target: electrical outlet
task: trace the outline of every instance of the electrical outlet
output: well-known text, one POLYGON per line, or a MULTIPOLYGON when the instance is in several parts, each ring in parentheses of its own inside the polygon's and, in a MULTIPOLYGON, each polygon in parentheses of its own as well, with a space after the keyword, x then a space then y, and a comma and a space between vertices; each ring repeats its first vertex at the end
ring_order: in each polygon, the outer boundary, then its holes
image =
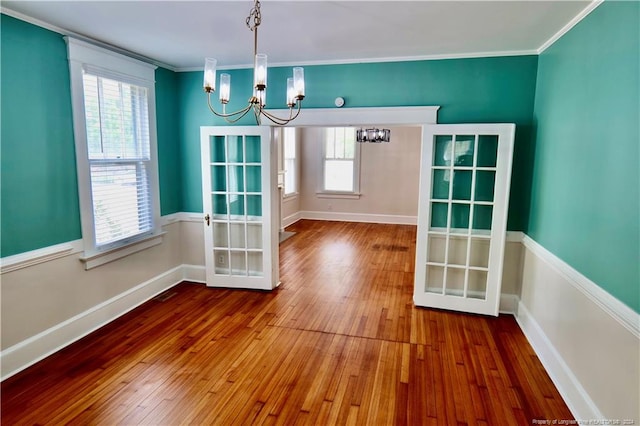
POLYGON ((218 264, 222 265, 223 263, 224 265, 224 257, 223 255, 219 255, 218 258, 218 264))

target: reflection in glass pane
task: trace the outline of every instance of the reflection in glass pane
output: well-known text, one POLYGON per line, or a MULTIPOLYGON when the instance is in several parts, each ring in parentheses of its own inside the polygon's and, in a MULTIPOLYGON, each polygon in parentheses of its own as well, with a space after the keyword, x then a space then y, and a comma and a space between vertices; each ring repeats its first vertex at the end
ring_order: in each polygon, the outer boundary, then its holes
POLYGON ((246 188, 247 192, 261 192, 261 166, 246 166, 246 188))
POLYGON ((445 255, 446 237, 442 235, 429 235, 428 240, 428 255, 427 260, 428 262, 439 263, 444 264, 445 260, 445 255))
POLYGON ((228 163, 239 163, 243 162, 243 146, 242 144, 243 140, 243 136, 227 136, 228 152, 228 163))
POLYGON ((213 238, 215 247, 228 247, 228 231, 226 223, 219 223, 215 222, 212 224, 213 228, 213 238))
POLYGON ((445 290, 446 295, 463 297, 464 293, 464 287, 465 269, 461 268, 451 268, 451 267, 447 269, 447 274, 445 290))
POLYGON ((433 170, 433 183, 432 198, 437 199, 449 199, 450 170, 433 170))
POLYGON ((239 216, 245 216, 244 196, 235 194, 229 194, 229 203, 230 215, 239 216))
POLYGON ((229 275, 229 254, 227 250, 214 250, 215 274, 220 274, 229 275))
POLYGON ((260 163, 261 161, 260 136, 245 136, 246 152, 246 163, 260 163))
POLYGON ((475 164, 479 167, 495 167, 497 161, 498 135, 480 135, 478 139, 478 143, 477 164, 475 164))
POLYGON ((474 145, 475 141, 475 135, 457 135, 455 141, 455 153, 454 151, 455 159, 454 166, 473 166, 474 145))
POLYGON ((212 197, 212 203, 214 215, 227 215, 227 211, 226 194, 213 194, 212 197))
POLYGON ((464 229, 468 229, 469 225, 470 206, 467 204, 456 204, 452 204, 452 209, 451 228, 464 229))
POLYGON ((434 293, 442 293, 444 276, 444 267, 427 265, 426 268, 426 287, 424 291, 434 293))
POLYGON ((233 275, 247 275, 246 256, 244 251, 240 252, 236 252, 232 251, 230 254, 231 260, 231 270, 233 275))
POLYGON ((247 195, 247 214, 250 216, 262 216, 262 195, 247 195))
POLYGON ((232 223, 229 225, 230 229, 230 238, 231 248, 245 248, 245 227, 244 223, 232 223))
POLYGON ((471 200, 472 171, 462 171, 458 170, 454 171, 453 190, 453 194, 452 196, 454 200, 471 200))
POLYGON ((259 276, 257 277, 263 276, 263 256, 261 252, 247 252, 248 270, 248 275, 251 276, 259 276))
POLYGON ((478 267, 487 268, 490 250, 490 239, 477 239, 471 238, 470 262, 470 266, 474 267, 478 267))
POLYGON ((211 162, 220 162, 222 163, 226 162, 225 149, 225 136, 213 136, 210 138, 211 148, 210 150, 211 154, 211 162))
POLYGON ((449 242, 447 262, 448 265, 454 265, 465 266, 467 257, 467 237, 451 236, 449 242))
POLYGON ((495 175, 495 171, 476 171, 475 201, 487 201, 492 202, 494 197, 495 175))
POLYGON ((447 228, 448 208, 448 203, 431 202, 431 228, 447 228))
POLYGON ((253 223, 249 222, 247 225, 247 249, 262 249, 262 223, 253 223))
POLYGON ((212 191, 225 192, 226 190, 226 166, 211 166, 211 185, 212 191))
POLYGON ((491 230, 492 216, 492 211, 493 207, 484 205, 475 205, 474 208, 473 229, 487 230, 491 230))
POLYGON ((452 154, 452 136, 448 135, 435 135, 434 150, 433 166, 448 166, 451 164, 452 154))
POLYGON ((468 283, 468 290, 467 295, 469 298, 482 299, 482 300, 486 299, 487 283, 487 272, 485 271, 469 270, 468 283))
POLYGON ((229 174, 228 179, 228 192, 244 192, 244 183, 243 166, 228 166, 228 170, 229 174))

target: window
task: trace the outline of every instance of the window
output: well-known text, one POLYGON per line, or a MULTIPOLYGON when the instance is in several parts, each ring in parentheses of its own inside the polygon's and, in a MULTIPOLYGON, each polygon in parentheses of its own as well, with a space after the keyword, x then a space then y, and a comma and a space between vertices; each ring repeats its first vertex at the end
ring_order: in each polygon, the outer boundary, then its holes
MULTIPOLYGON (((83 237, 85 248, 85 258, 92 258, 121 247, 147 240, 159 234, 159 206, 156 153, 154 73, 154 67, 82 42, 68 38, 71 76, 77 163, 83 237)), ((150 246, 146 243, 140 249, 150 246)))
POLYGON ((349 127, 338 127, 334 128, 325 128, 322 155, 322 165, 321 169, 322 173, 322 184, 321 193, 331 193, 359 195, 359 146, 355 141, 355 128, 349 127))
POLYGON ((296 129, 294 128, 287 127, 283 129, 284 157, 284 195, 289 196, 297 193, 297 176, 296 143, 296 129))

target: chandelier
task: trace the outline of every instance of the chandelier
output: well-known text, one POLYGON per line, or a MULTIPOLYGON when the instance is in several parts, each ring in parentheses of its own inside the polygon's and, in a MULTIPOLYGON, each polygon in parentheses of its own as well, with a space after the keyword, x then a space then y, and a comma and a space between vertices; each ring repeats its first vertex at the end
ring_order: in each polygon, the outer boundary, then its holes
POLYGON ((287 90, 286 97, 289 110, 289 116, 284 118, 276 116, 264 109, 266 102, 267 74, 267 55, 257 53, 258 28, 261 23, 260 1, 256 0, 254 6, 246 19, 246 25, 254 34, 254 80, 253 95, 249 98, 247 106, 234 112, 226 112, 226 106, 230 98, 230 74, 220 73, 219 98, 222 108, 222 113, 216 112, 211 103, 211 95, 216 89, 216 72, 217 60, 212 58, 205 58, 204 81, 204 90, 207 94, 208 106, 212 113, 224 119, 229 123, 235 123, 252 110, 255 116, 257 124, 261 124, 261 117, 264 116, 277 125, 283 126, 295 119, 300 114, 302 101, 305 95, 304 72, 302 67, 293 67, 293 77, 287 79, 287 90))
POLYGON ((374 143, 389 142, 390 140, 390 129, 383 129, 371 128, 365 130, 361 128, 356 131, 356 141, 361 143, 368 142, 374 143))

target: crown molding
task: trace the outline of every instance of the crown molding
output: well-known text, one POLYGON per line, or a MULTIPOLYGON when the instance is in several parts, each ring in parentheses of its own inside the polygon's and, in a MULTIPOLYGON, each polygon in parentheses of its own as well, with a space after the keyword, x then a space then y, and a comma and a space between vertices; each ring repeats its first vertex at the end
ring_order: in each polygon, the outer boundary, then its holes
MULTIPOLYGON (((605 1, 603 0, 593 0, 589 5, 537 49, 508 51, 482 52, 471 52, 451 54, 441 54, 375 58, 363 58, 290 62, 271 63, 269 67, 313 66, 330 65, 340 65, 393 62, 406 62, 436 60, 467 59, 516 56, 539 55, 559 39, 605 1)), ((73 37, 78 39, 145 62, 176 72, 195 72, 203 71, 203 67, 177 67, 86 36, 51 24, 5 7, 1 5, 0 12, 12 17, 60 34, 73 37)), ((219 66, 218 70, 252 69, 254 64, 238 64, 234 65, 219 66)))
MULTIPOLYGON (((341 65, 378 63, 395 62, 408 62, 442 60, 461 59, 471 59, 497 57, 519 56, 538 55, 538 50, 532 50, 505 51, 489 52, 477 52, 453 54, 443 54, 412 56, 394 57, 372 58, 363 58, 336 60, 327 60, 269 63, 270 68, 281 67, 304 66, 341 65)), ((223 70, 249 69, 253 68, 253 64, 241 64, 237 65, 220 66, 216 69, 223 70)), ((186 72, 203 71, 204 67, 178 67, 175 72, 186 72)))
POLYGON ((536 54, 540 55, 542 53, 548 48, 552 45, 581 21, 594 10, 604 2, 604 0, 593 0, 590 4, 571 20, 562 28, 536 50, 536 54))
POLYGON ((136 53, 86 36, 51 24, 2 6, 0 10, 1 13, 23 21, 65 36, 71 37, 90 44, 96 46, 112 51, 149 64, 168 69, 176 73, 177 68, 173 66, 136 53))

